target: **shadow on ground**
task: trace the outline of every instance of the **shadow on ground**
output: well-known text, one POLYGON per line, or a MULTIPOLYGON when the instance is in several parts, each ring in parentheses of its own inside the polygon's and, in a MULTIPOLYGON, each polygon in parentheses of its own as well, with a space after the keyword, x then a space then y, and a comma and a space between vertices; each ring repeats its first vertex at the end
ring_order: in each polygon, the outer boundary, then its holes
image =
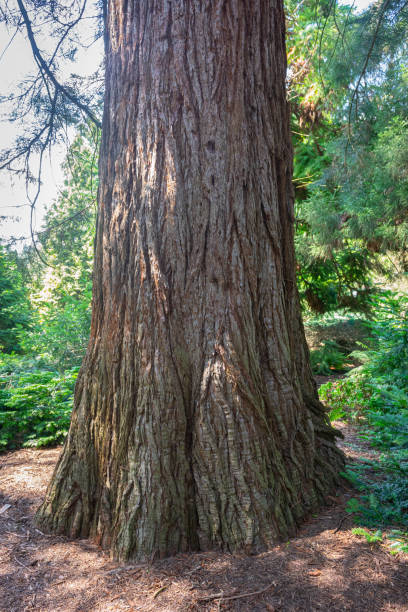
POLYGON ((340 496, 329 500, 330 505, 304 525, 295 539, 255 556, 221 554, 217 552, 186 554, 150 564, 123 566, 113 562, 93 544, 84 540, 70 541, 65 538, 42 534, 33 523, 33 514, 42 497, 59 453, 58 449, 41 451, 18 451, 0 457, 0 511, 7 503, 11 506, 0 515, 0 610, 10 612, 30 610, 39 612, 74 611, 186 611, 191 610, 280 611, 391 611, 406 612, 408 608, 408 559, 392 557, 379 545, 371 546, 352 535, 350 522, 343 508, 350 494, 343 492, 340 496))

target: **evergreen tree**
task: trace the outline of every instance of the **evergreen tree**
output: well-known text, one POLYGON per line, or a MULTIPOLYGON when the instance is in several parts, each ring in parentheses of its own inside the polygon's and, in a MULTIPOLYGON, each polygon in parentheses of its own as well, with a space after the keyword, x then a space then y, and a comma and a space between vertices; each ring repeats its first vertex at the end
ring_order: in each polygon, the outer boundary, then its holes
POLYGON ((93 127, 85 125, 79 128, 79 132, 69 150, 64 166, 66 176, 65 185, 56 201, 50 205, 45 217, 44 228, 40 233, 38 244, 41 250, 41 259, 31 264, 32 278, 30 283, 31 291, 31 300, 35 314, 35 322, 24 337, 23 344, 26 353, 43 355, 49 363, 61 370, 80 364, 88 341, 90 328, 93 254, 96 209, 97 177, 98 133, 93 127))
POLYGON ((20 343, 20 334, 28 325, 30 318, 30 309, 26 291, 23 282, 22 275, 18 267, 17 260, 17 255, 12 252, 7 250, 4 246, 0 246, 0 350, 6 353, 20 352, 21 348, 20 343))

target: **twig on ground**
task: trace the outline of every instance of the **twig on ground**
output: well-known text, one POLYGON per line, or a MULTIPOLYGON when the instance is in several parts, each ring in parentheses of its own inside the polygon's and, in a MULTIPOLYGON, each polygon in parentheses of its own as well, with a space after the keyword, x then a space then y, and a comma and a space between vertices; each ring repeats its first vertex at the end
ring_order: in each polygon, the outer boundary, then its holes
POLYGON ((152 599, 154 599, 163 591, 168 588, 169 585, 165 585, 156 590, 152 597, 152 599))
POLYGON ((334 531, 334 533, 337 533, 340 529, 342 525, 344 522, 348 517, 346 514, 345 516, 343 516, 338 525, 334 531))
POLYGON ((44 536, 47 534, 45 534, 40 530, 37 528, 35 528, 35 531, 39 533, 40 535, 44 536))
POLYGON ((212 600, 219 599, 223 601, 228 601, 243 598, 245 598, 261 594, 265 592, 277 584, 273 582, 267 586, 257 591, 250 592, 246 593, 236 594, 225 596, 222 592, 205 597, 198 598, 198 601, 207 601, 212 600))
POLYGON ((192 574, 201 569, 202 569, 202 566, 200 564, 192 569, 184 573, 183 576, 187 576, 192 574))
POLYGON ((19 534, 15 532, 7 531, 3 532, 8 534, 15 536, 19 538, 25 539, 26 537, 26 535, 19 534))
POLYGON ((12 558, 21 566, 29 571, 33 571, 34 570, 20 561, 15 557, 12 558))
POLYGON ((143 566, 143 564, 135 564, 133 565, 129 565, 112 569, 106 572, 106 574, 115 574, 124 571, 128 571, 141 569, 143 566))

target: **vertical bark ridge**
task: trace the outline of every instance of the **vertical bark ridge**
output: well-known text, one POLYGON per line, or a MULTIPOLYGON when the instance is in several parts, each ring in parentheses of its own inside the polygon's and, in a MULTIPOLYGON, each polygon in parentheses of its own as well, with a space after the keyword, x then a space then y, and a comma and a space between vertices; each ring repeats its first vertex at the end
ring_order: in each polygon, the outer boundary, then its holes
POLYGON ((301 519, 335 486, 343 460, 334 443, 334 434, 318 400, 310 368, 296 289, 293 238, 293 199, 288 107, 285 98, 285 72, 284 15, 281 0, 219 0, 200 2, 196 0, 110 1, 108 7, 106 63, 106 93, 100 163, 100 179, 91 339, 78 381, 70 433, 37 520, 46 528, 94 538, 120 558, 145 558, 198 548, 257 549, 294 532, 301 519))

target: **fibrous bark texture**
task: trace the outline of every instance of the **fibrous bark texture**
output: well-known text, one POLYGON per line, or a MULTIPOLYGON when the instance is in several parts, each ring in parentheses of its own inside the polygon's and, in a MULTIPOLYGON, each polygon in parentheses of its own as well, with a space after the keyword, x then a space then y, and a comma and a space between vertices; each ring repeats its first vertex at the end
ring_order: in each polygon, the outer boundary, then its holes
POLYGON ((43 527, 75 536, 92 536, 119 558, 145 558, 198 548, 257 549, 292 533, 303 517, 320 503, 337 482, 343 459, 334 444, 334 433, 318 400, 309 365, 296 288, 293 237, 292 159, 285 85, 284 15, 281 0, 109 0, 106 41, 106 91, 100 164, 100 181, 91 337, 75 391, 75 404, 69 436, 37 519, 43 527))

